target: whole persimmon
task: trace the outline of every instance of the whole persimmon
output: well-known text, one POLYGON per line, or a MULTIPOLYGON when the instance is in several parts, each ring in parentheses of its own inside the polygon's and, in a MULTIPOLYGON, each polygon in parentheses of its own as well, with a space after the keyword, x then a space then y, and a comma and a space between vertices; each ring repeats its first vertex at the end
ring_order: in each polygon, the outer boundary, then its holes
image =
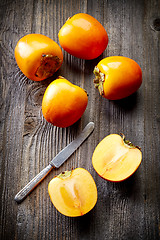
POLYGON ((92 163, 95 170, 101 177, 107 180, 116 182, 124 180, 130 176, 136 171, 140 164, 142 160, 142 153, 139 147, 135 146, 129 141, 125 139, 125 136, 121 137, 120 135, 116 134, 111 134, 107 136, 98 144, 93 153, 92 159, 92 163))
POLYGON ((45 92, 43 97, 42 104, 42 111, 44 118, 55 126, 60 127, 66 127, 70 126, 80 119, 84 112, 87 106, 88 102, 88 97, 86 91, 80 87, 71 83, 71 82, 66 79, 62 77, 59 77, 59 78, 50 83, 45 92))
POLYGON ((78 13, 68 19, 65 24, 64 24, 60 30, 58 35, 60 44, 64 50, 68 52, 70 54, 78 58, 90 60, 96 58, 101 55, 106 48, 108 44, 108 37, 107 33, 105 29, 101 24, 100 22, 90 15, 88 14, 82 13, 78 13))
POLYGON ((40 81, 52 76, 61 66, 63 61, 63 56, 62 51, 58 44, 54 41, 48 37, 41 34, 28 34, 21 38, 18 42, 15 48, 15 58, 17 63, 19 67, 26 77, 32 80, 36 81, 40 81))
POLYGON ((137 91, 140 86, 141 86, 142 82, 142 72, 140 66, 133 60, 129 58, 122 56, 110 56, 112 57, 107 57, 101 60, 98 64, 94 69, 95 78, 94 81, 95 87, 99 89, 100 95, 110 100, 116 100, 121 99, 127 97, 137 91))
POLYGON ((94 180, 91 175, 86 169, 82 168, 76 168, 76 169, 69 171, 62 172, 62 173, 55 177, 51 180, 48 186, 48 190, 50 198, 53 204, 58 211, 62 214, 66 216, 72 217, 76 217, 81 216, 89 212, 95 205, 97 201, 97 188, 94 180))

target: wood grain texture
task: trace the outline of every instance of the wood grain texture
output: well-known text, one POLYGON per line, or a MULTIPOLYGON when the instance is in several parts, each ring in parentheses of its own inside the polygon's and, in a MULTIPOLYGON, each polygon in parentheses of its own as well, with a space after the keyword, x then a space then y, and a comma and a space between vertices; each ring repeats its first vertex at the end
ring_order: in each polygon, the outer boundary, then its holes
POLYGON ((80 0, 5 0, 0 2, 0 64, 1 68, 0 75, 0 85, 1 89, 0 100, 1 115, 0 130, 0 154, 1 158, 0 165, 0 239, 5 240, 17 239, 21 240, 45 239, 79 240, 105 240, 155 240, 160 239, 160 154, 159 146, 160 142, 160 55, 159 46, 160 33, 155 22, 160 16, 160 2, 156 0, 107 0, 80 0), (67 18, 79 12, 84 12, 90 14, 100 21, 107 31, 109 38, 109 43, 107 48, 99 58, 89 61, 78 59, 64 52, 64 62, 60 70, 51 78, 42 82, 34 82, 26 78, 17 67, 14 56, 14 49, 18 40, 23 36, 30 33, 41 33, 53 39, 58 43, 58 31, 67 18), (98 191, 98 201, 95 207, 91 212, 80 218, 69 218, 62 215, 53 207, 48 194, 48 183, 55 175, 70 168, 83 167, 89 171, 95 180, 98 191), (143 154, 143 160, 141 165, 134 175, 125 181, 120 183, 107 182, 99 177, 92 167, 91 158, 95 147, 107 134, 123 132, 134 144, 141 146, 143 154), (123 55, 131 58, 138 62, 143 72, 143 83, 140 89, 133 95, 125 99, 117 101, 109 101, 100 97, 93 84, 93 68, 104 56, 123 55), (55 127, 45 121, 41 111, 41 103, 44 92, 49 83, 60 75, 65 76, 68 80, 86 89, 89 95, 89 100, 87 108, 81 119, 71 127, 63 129, 55 127), (58 152, 73 140, 76 136, 89 121, 95 121, 95 131, 88 139, 68 160, 60 169, 52 171, 48 177, 19 205, 14 200, 15 194, 31 180, 35 175, 41 171, 58 152))

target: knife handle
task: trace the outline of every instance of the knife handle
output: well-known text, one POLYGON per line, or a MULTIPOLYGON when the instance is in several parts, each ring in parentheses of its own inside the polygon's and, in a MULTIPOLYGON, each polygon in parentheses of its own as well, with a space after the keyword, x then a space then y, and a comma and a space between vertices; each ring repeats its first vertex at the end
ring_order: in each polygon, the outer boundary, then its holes
POLYGON ((54 167, 49 164, 46 168, 45 168, 30 181, 25 187, 16 194, 15 198, 14 198, 17 203, 19 203, 23 201, 32 191, 49 173, 53 168, 54 167))

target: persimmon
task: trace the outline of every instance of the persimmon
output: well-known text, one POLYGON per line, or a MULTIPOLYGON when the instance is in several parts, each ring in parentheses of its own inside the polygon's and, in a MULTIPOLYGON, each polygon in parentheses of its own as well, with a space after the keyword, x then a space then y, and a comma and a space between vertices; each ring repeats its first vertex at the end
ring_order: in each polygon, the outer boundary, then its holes
POLYGON ((26 77, 32 80, 36 81, 40 81, 52 76, 61 66, 63 61, 63 56, 62 51, 59 45, 54 41, 48 37, 41 34, 28 34, 21 38, 18 42, 15 48, 15 55, 16 61, 19 67, 26 77))
POLYGON ((101 177, 107 180, 114 181, 116 181, 115 182, 124 180, 130 176, 136 171, 140 164, 142 160, 142 153, 139 147, 135 146, 129 141, 125 139, 124 134, 122 138, 120 135, 116 134, 111 134, 107 136, 97 145, 97 146, 94 151, 92 158, 92 163, 95 170, 101 177))
POLYGON ((76 169, 69 171, 67 171, 63 172, 56 177, 53 178, 50 182, 48 186, 48 190, 50 197, 51 200, 53 204, 58 211, 64 215, 71 217, 74 217, 81 216, 89 212, 95 205, 97 201, 97 188, 94 180, 91 175, 86 169, 82 168, 76 168, 76 169))
POLYGON ((80 119, 84 112, 87 106, 88 102, 88 97, 86 91, 80 87, 71 83, 71 82, 66 79, 62 77, 59 77, 59 79, 57 79, 50 83, 45 92, 43 97, 42 104, 42 111, 44 118, 55 126, 60 127, 66 127, 70 126, 80 119))
POLYGON ((106 48, 108 44, 108 37, 107 33, 105 29, 101 24, 100 22, 90 15, 88 14, 82 13, 78 13, 68 19, 65 24, 64 24, 60 30, 58 35, 60 44, 64 50, 68 52, 70 54, 78 58, 87 59, 87 60, 96 58, 101 55, 106 48))
POLYGON ((127 97, 137 91, 140 86, 141 86, 142 82, 142 71, 139 65, 133 60, 129 58, 121 56, 113 56, 102 59, 94 69, 95 78, 94 81, 95 87, 99 89, 100 95, 110 100, 116 100, 121 99, 127 97))

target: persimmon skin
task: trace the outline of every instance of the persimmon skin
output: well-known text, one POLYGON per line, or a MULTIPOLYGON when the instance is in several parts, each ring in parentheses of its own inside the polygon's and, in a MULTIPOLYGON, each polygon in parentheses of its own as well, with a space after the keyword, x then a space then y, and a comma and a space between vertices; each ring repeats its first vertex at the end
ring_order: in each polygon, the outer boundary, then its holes
POLYGON ((66 79, 62 77, 59 77, 59 79, 54 80, 47 88, 44 94, 42 102, 42 111, 44 118, 55 126, 64 128, 70 126, 79 120, 83 114, 87 106, 88 102, 88 98, 87 94, 85 90, 78 86, 73 84, 66 79))
POLYGON ((64 50, 75 57, 88 60, 96 58, 101 55, 106 48, 108 44, 108 36, 106 31, 99 21, 95 19, 95 18, 88 14, 82 13, 78 13, 73 16, 67 20, 60 30, 58 35, 60 44, 64 50))
POLYGON ((100 93, 103 97, 108 99, 111 100, 116 100, 124 98, 129 96, 138 90, 142 83, 142 71, 139 65, 133 60, 129 58, 122 56, 113 56, 102 59, 97 66, 95 67, 94 72, 96 76, 96 79, 94 79, 95 85, 99 89, 100 93), (103 80, 99 79, 101 81, 97 83, 98 79, 99 76, 104 78, 103 80), (101 76, 99 75, 102 74, 101 76))
POLYGON ((67 171, 59 175, 51 180, 48 186, 48 190, 50 198, 53 204, 58 211, 62 214, 69 217, 76 217, 81 216, 87 213, 92 210, 95 205, 97 201, 97 188, 94 180, 91 175, 86 169, 82 168, 77 168, 71 171, 67 171))
POLYGON ((28 34, 21 38, 18 42, 15 48, 15 57, 17 64, 18 65, 20 69, 26 77, 34 81, 40 81, 52 76, 61 66, 63 61, 63 56, 62 51, 59 45, 54 41, 48 37, 44 35, 40 34, 28 34))
POLYGON ((124 180, 131 176, 138 168, 142 160, 142 154, 141 150, 137 147, 129 143, 131 145, 128 145, 120 135, 116 134, 110 134, 101 141, 96 147, 93 153, 92 158, 92 164, 95 170, 103 179, 115 182, 123 181, 124 180))

